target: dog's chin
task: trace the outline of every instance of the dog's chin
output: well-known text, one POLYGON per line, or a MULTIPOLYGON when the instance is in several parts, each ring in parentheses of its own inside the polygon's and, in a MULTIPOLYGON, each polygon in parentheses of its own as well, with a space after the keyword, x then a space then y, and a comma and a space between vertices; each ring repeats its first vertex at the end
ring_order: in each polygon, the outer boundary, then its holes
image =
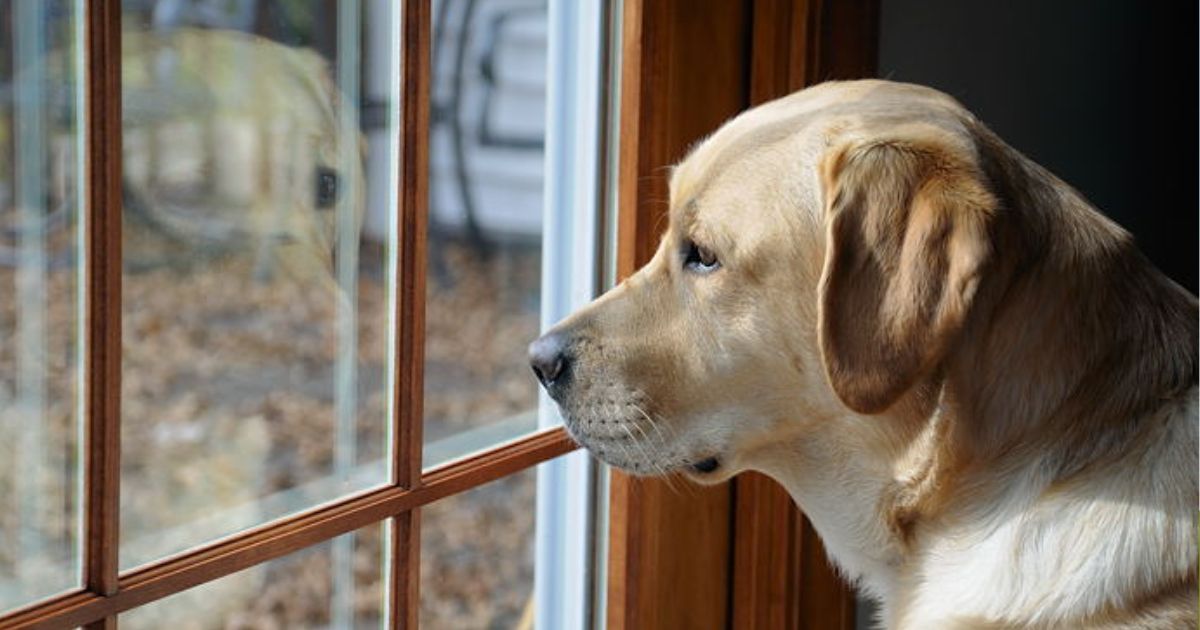
POLYGON ((600 461, 629 475, 649 478, 679 475, 697 483, 708 485, 719 483, 728 479, 736 474, 725 457, 712 451, 696 452, 685 451, 676 444, 651 444, 641 443, 623 432, 614 435, 611 423, 606 423, 607 433, 589 432, 565 414, 566 418, 565 426, 572 439, 600 461))
POLYGON ((629 475, 640 477, 653 477, 670 475, 678 466, 657 456, 655 452, 637 448, 632 440, 593 435, 573 427, 569 421, 566 425, 568 433, 574 441, 585 449, 598 460, 629 475))
POLYGON ((710 462, 712 458, 684 458, 678 461, 666 462, 629 461, 619 454, 603 448, 593 448, 581 443, 596 459, 628 475, 641 478, 658 478, 679 476, 702 485, 716 485, 733 477, 737 473, 718 463, 714 466, 710 462))

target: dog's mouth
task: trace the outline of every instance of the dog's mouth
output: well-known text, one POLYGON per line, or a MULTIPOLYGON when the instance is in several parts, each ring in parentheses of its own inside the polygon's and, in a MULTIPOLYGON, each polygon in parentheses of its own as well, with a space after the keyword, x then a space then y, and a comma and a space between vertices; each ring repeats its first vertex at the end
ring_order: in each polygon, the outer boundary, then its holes
POLYGON ((628 436, 643 437, 642 430, 635 427, 627 428, 628 432, 611 428, 621 424, 610 422, 600 425, 614 432, 610 435, 581 429, 576 423, 568 420, 566 427, 571 438, 598 459, 627 473, 637 476, 657 477, 680 473, 699 481, 715 478, 723 472, 722 459, 715 455, 687 456, 672 448, 670 444, 653 443, 656 437, 645 436, 646 443, 640 443, 628 436))
POLYGON ((571 438, 602 462, 636 476, 660 477, 680 474, 702 483, 715 481, 725 474, 728 463, 719 451, 696 444, 688 444, 689 440, 671 439, 676 437, 661 418, 641 409, 635 397, 630 397, 625 405, 606 406, 588 401, 558 401, 566 429, 571 438), (628 413, 630 408, 639 410, 638 414, 628 413))
POLYGON ((676 470, 693 482, 703 485, 708 485, 728 479, 735 471, 731 469, 728 461, 722 456, 713 455, 690 461, 676 470))

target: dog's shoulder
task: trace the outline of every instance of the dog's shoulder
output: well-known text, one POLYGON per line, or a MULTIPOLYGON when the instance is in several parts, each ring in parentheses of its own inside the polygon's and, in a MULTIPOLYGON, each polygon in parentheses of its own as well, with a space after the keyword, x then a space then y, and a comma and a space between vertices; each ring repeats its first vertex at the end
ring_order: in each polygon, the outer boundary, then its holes
POLYGON ((1173 594, 1184 584, 1191 584, 1189 593, 1195 595, 1197 551, 1196 507, 1200 499, 1198 488, 1198 427, 1197 390, 1194 386, 1185 396, 1168 402, 1142 421, 1149 428, 1123 458, 1064 480, 1053 480, 1045 473, 1055 465, 1034 453, 993 480, 975 479, 955 496, 955 506, 922 524, 915 535, 913 555, 902 581, 903 605, 897 611, 903 627, 933 627, 921 623, 942 623, 947 619, 1018 620, 1033 627, 1175 627, 1170 620, 1185 618, 1195 627, 1196 603, 1184 607, 1173 594))

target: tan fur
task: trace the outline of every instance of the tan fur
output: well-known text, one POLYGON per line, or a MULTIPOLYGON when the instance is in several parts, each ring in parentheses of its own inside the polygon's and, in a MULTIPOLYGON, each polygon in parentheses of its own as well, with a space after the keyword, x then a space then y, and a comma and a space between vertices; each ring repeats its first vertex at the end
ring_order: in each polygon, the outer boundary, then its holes
POLYGON ((874 139, 864 146, 839 150, 826 159, 823 182, 828 204, 829 235, 824 274, 819 288, 821 345, 830 382, 843 401, 851 408, 862 413, 882 412, 939 362, 961 328, 984 267, 991 255, 987 228, 998 201, 983 188, 981 175, 941 146, 935 133, 906 131, 917 139, 874 139))
POLYGON ((882 624, 894 628, 1195 627, 1197 531, 1197 300, 1151 267, 1124 231, 1095 211, 1071 188, 1000 141, 952 99, 921 86, 865 81, 824 84, 747 112, 720 129, 676 168, 671 179, 671 223, 653 260, 631 278, 555 328, 570 339, 572 384, 558 396, 570 432, 603 460, 639 474, 682 473, 702 482, 720 481, 748 468, 765 472, 783 483, 811 519, 840 569, 882 604, 882 624), (691 241, 714 253, 722 267, 706 274, 684 267, 683 253, 691 241), (704 474, 691 466, 714 456, 718 470, 704 474))

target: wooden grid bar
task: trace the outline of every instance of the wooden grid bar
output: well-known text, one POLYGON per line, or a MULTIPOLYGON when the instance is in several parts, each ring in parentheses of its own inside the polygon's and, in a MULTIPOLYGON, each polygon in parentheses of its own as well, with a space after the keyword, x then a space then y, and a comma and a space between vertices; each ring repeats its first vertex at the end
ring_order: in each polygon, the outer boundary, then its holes
POLYGON ((420 603, 419 587, 420 565, 420 511, 418 507, 391 518, 389 525, 391 550, 388 569, 387 619, 389 628, 404 629, 418 628, 420 603))
MULTIPOLYGON (((401 58, 399 153, 398 177, 399 183, 396 269, 394 274, 396 295, 396 332, 394 397, 392 425, 392 482, 397 488, 414 489, 421 484, 424 372, 426 250, 428 203, 428 147, 430 98, 431 0, 406 0, 402 3, 400 28, 401 58)), ((392 547, 388 567, 387 619, 391 628, 416 628, 418 623, 420 558, 420 510, 412 509, 393 517, 388 525, 392 547)))
POLYGON ((388 486, 352 497, 221 540, 191 551, 121 575, 116 593, 106 598, 84 589, 0 617, 0 628, 67 628, 85 625, 305 548, 441 499, 510 475, 572 451, 577 447, 561 428, 555 428, 438 468, 423 475, 418 485, 412 489, 388 486))
POLYGON ((394 389, 393 448, 393 483, 408 488, 420 479, 422 467, 422 451, 425 294, 428 187, 428 157, 430 66, 430 0, 404 0, 400 35, 402 44, 400 105, 398 231, 396 282, 396 364, 394 389))
MULTIPOLYGON (((83 525, 83 587, 98 596, 112 596, 118 588, 120 448, 122 216, 122 162, 120 59, 121 55, 120 0, 94 0, 86 4, 85 30, 86 70, 86 205, 83 226, 86 230, 85 299, 85 405, 83 525)), ((116 616, 105 616, 86 625, 87 630, 116 629, 116 616)))
POLYGON ((85 435, 84 546, 83 587, 99 596, 113 595, 118 589, 118 560, 120 442, 122 193, 121 183, 120 0, 94 0, 86 4, 86 164, 87 205, 83 224, 87 232, 85 277, 86 286, 85 435))

